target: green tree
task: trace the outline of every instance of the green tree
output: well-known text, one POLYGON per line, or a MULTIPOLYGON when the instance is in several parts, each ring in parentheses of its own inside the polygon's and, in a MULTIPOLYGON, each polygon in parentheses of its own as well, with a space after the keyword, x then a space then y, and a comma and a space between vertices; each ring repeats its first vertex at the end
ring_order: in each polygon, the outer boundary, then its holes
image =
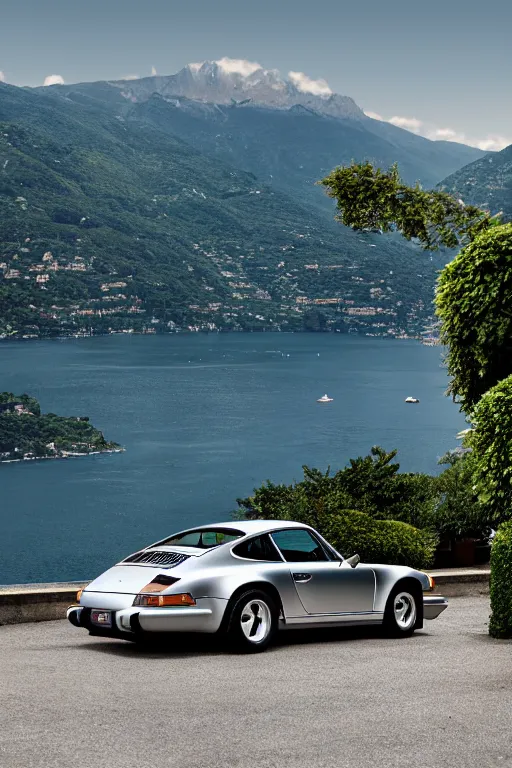
POLYGON ((512 518, 512 374, 489 390, 481 399, 475 409, 472 417, 474 427, 469 434, 467 441, 474 454, 474 468, 473 477, 476 491, 490 521, 496 525, 512 518))
POLYGON ((439 464, 447 467, 435 480, 436 489, 440 495, 440 502, 436 509, 434 523, 437 531, 442 539, 451 539, 468 537, 473 538, 487 537, 491 532, 490 522, 486 508, 480 503, 477 492, 474 486, 474 475, 477 465, 475 452, 467 449, 460 451, 452 451, 446 454, 439 460, 439 464))
POLYGON ((450 391, 459 398, 463 408, 467 413, 474 407, 485 392, 507 376, 512 373, 512 223, 492 227, 480 233, 442 270, 438 283, 436 298, 437 313, 441 320, 441 339, 449 348, 447 363, 451 380, 450 391))
POLYGON ((488 213, 474 206, 468 206, 444 192, 436 190, 423 190, 419 184, 414 187, 406 185, 400 178, 397 166, 393 166, 387 171, 374 167, 369 161, 336 168, 318 183, 326 187, 328 195, 336 200, 339 213, 337 217, 343 224, 359 231, 374 230, 385 232, 397 230, 409 240, 418 239, 426 250, 432 250, 444 246, 452 248, 462 244, 490 226, 493 220, 488 213))
POLYGON ((432 250, 441 247, 462 247, 461 253, 441 272, 436 295, 436 311, 442 322, 441 341, 448 346, 447 367, 451 378, 450 392, 460 403, 463 410, 469 413, 486 391, 512 372, 512 224, 501 224, 487 212, 464 203, 441 191, 425 191, 419 186, 411 187, 401 182, 396 165, 387 171, 375 170, 370 163, 355 164, 338 168, 320 182, 336 201, 341 222, 357 230, 398 231, 409 240, 415 239, 426 249, 432 250))
POLYGON ((303 466, 304 479, 292 485, 276 485, 268 481, 254 491, 253 496, 237 500, 242 516, 252 519, 285 519, 306 521, 314 527, 319 527, 322 516, 343 509, 356 509, 376 519, 385 519, 401 521, 419 528, 435 528, 435 510, 440 498, 435 479, 428 475, 399 472, 400 465, 394 461, 397 451, 388 452, 376 445, 368 456, 351 459, 348 466, 331 475, 329 468, 326 472, 303 466))
POLYGON ((433 517, 439 498, 434 478, 423 473, 401 473, 399 463, 393 461, 397 454, 396 450, 389 452, 378 446, 373 446, 369 455, 350 460, 349 465, 335 475, 335 481, 350 499, 352 508, 362 511, 378 519, 392 519, 401 521, 420 528, 433 527, 434 523, 433 517))
POLYGON ((304 467, 305 480, 292 486, 274 485, 268 482, 255 491, 253 497, 238 500, 239 512, 243 517, 256 518, 290 520, 310 525, 320 532, 339 551, 346 557, 358 553, 363 561, 402 564, 418 568, 425 568, 431 565, 437 540, 436 534, 428 530, 420 530, 403 522, 392 520, 377 520, 367 514, 347 507, 347 499, 329 472, 324 473, 304 467))

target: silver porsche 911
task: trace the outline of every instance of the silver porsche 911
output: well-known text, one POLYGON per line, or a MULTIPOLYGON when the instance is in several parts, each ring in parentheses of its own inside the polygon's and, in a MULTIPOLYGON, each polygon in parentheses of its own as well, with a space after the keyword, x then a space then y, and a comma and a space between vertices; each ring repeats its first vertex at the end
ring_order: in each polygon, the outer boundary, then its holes
POLYGON ((68 619, 75 626, 84 628, 94 635, 138 640, 156 633, 200 632, 222 634, 238 649, 252 652, 265 650, 279 630, 318 627, 380 624, 394 636, 407 636, 423 626, 423 619, 435 619, 448 606, 445 598, 430 594, 434 586, 432 578, 425 573, 403 566, 362 564, 357 555, 345 560, 315 529, 295 522, 259 520, 213 524, 180 532, 131 555, 98 577, 77 594, 77 603, 68 609, 68 619))

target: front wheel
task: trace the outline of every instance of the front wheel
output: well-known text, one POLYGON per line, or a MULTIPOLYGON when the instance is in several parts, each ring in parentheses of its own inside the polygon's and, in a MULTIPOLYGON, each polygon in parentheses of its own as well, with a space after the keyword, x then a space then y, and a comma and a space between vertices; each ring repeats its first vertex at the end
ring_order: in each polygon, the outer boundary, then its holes
POLYGON ((248 653, 264 651, 272 641, 277 631, 278 621, 278 609, 271 597, 263 591, 249 590, 238 597, 232 609, 227 632, 228 643, 236 650, 248 653))
POLYGON ((386 632, 391 635, 397 637, 406 637, 412 635, 415 628, 418 615, 417 597, 411 592, 407 586, 404 588, 399 585, 393 589, 388 599, 384 616, 384 627, 386 632))

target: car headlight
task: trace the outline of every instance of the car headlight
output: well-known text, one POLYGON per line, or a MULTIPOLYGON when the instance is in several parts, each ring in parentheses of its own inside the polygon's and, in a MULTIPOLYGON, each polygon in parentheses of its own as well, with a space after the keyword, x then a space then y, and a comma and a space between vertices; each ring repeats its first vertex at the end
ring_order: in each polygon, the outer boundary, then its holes
POLYGON ((133 606, 163 607, 166 606, 192 606, 196 605, 195 599, 188 593, 179 593, 181 594, 165 595, 138 594, 134 599, 133 606))

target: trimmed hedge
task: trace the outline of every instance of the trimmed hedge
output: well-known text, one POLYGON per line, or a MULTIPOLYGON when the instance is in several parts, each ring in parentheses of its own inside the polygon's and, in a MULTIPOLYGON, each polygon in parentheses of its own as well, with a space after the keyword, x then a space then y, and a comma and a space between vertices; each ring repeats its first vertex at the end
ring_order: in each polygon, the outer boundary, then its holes
POLYGON ((491 567, 490 588, 491 612, 489 627, 489 634, 496 638, 512 638, 512 521, 504 523, 499 527, 492 544, 490 565, 491 567))
POLYGON ((366 514, 352 510, 343 510, 324 519, 318 531, 346 558, 357 553, 363 562, 405 565, 415 568, 427 568, 432 564, 438 537, 430 531, 417 529, 408 524, 392 520, 376 520, 366 514))
POLYGON ((493 522, 495 528, 502 522, 511 519, 512 495, 512 374, 484 393, 472 415, 474 427, 469 434, 467 441, 474 455, 474 468, 473 472, 476 491, 489 519, 493 522))

